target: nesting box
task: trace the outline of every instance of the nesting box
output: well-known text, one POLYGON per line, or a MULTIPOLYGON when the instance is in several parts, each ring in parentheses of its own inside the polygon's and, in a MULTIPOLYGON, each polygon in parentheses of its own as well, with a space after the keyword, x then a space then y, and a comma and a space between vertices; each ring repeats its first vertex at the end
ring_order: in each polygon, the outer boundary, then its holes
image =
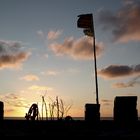
POLYGON ((126 123, 130 123, 134 122, 138 120, 137 104, 137 96, 117 96, 114 101, 114 120, 115 122, 126 123))
POLYGON ((100 104, 85 104, 85 121, 94 122, 98 122, 100 119, 100 104))

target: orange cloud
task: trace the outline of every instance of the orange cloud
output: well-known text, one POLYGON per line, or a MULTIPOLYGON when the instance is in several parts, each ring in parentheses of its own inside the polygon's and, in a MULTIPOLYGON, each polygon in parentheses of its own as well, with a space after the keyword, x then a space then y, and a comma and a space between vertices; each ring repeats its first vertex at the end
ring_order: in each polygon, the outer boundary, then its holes
POLYGON ((62 31, 58 30, 56 31, 49 31, 47 37, 48 40, 53 40, 58 38, 62 33, 62 31))
POLYGON ((48 72, 47 70, 46 75, 54 76, 58 74, 58 72, 51 70, 49 71, 48 72))
POLYGON ((27 75, 24 75, 26 76, 19 78, 27 81, 38 81, 39 79, 39 77, 35 75, 31 74, 27 75))
POLYGON ((103 103, 103 105, 108 105, 112 104, 112 100, 104 99, 103 100, 102 98, 101 103, 103 103))
POLYGON ((101 11, 99 15, 99 19, 100 23, 104 25, 104 29, 111 30, 111 33, 112 31, 114 41, 122 42, 135 41, 140 41, 140 27, 139 29, 140 21, 140 2, 134 2, 127 1, 124 5, 117 13, 113 14, 112 12, 103 10, 104 11, 101 11))
MULTIPOLYGON (((76 40, 75 41, 73 37, 65 39, 63 43, 61 44, 57 43, 53 43, 49 45, 49 47, 56 55, 60 56, 67 55, 73 58, 74 59, 80 59, 85 60, 92 59, 93 57, 93 43, 92 38, 84 36, 80 38, 76 40)), ((96 50, 97 56, 101 55, 102 51, 103 53, 103 47, 104 49, 103 43, 97 43, 96 46, 96 50)))
POLYGON ((42 75, 51 76, 55 76, 59 74, 60 74, 60 72, 53 70, 49 70, 47 71, 43 72, 45 71, 41 72, 42 75))
POLYGON ((43 86, 33 85, 27 89, 30 89, 28 90, 39 91, 45 91, 52 90, 52 88, 51 87, 43 86))
POLYGON ((121 83, 116 83, 112 86, 115 88, 122 88, 133 87, 135 85, 133 84, 132 84, 120 82, 121 83))
POLYGON ((7 94, 2 96, 1 94, 0 98, 3 102, 11 106, 12 107, 23 107, 28 108, 29 107, 29 103, 28 102, 27 103, 25 99, 16 94, 7 94))
POLYGON ((15 112, 15 109, 5 109, 4 112, 5 114, 9 113, 13 112, 11 113, 15 112))

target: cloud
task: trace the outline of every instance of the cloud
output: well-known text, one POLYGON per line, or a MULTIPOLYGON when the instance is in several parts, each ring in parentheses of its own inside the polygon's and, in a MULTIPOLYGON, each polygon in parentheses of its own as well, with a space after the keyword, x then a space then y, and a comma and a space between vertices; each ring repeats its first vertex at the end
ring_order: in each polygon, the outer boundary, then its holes
POLYGON ((33 85, 27 89, 30 89, 28 90, 39 91, 45 91, 52 90, 52 88, 51 87, 43 86, 33 85))
POLYGON ((44 57, 47 58, 49 57, 49 54, 44 54, 44 57))
POLYGON ((100 101, 104 104, 102 105, 109 105, 113 102, 111 101, 113 100, 103 99, 100 101))
POLYGON ((40 38, 44 40, 44 42, 46 42, 48 38, 48 40, 53 40, 58 39, 61 34, 62 34, 62 30, 58 30, 56 31, 50 30, 47 35, 41 30, 38 30, 37 33, 40 38))
POLYGON ((133 84, 127 83, 119 82, 121 83, 116 83, 112 86, 115 88, 122 88, 133 87, 135 85, 133 84))
POLYGON ((49 71, 48 72, 47 70, 46 75, 52 76, 56 76, 58 73, 58 72, 51 70, 49 71))
POLYGON ((123 1, 125 5, 130 4, 134 4, 134 0, 125 0, 123 1))
MULTIPOLYGON (((92 38, 84 36, 80 38, 76 40, 75 41, 73 37, 65 39, 63 43, 61 44, 57 43, 53 43, 49 45, 49 47, 56 55, 60 56, 67 55, 73 58, 74 59, 78 59, 87 60, 93 58, 93 43, 92 38)), ((103 47, 104 49, 103 43, 97 43, 96 46, 96 50, 97 56, 101 55, 102 51, 103 53, 103 47)))
POLYGON ((127 0, 121 9, 114 14, 110 11, 101 10, 99 14, 99 20, 102 25, 103 23, 104 29, 111 30, 111 31, 113 35, 113 40, 116 41, 121 42, 136 41, 140 41, 140 27, 139 29, 140 21, 140 2, 136 1, 135 2, 133 1, 127 0))
POLYGON ((28 108, 30 106, 28 102, 26 102, 26 100, 18 95, 16 94, 5 94, 7 95, 0 96, 0 99, 5 103, 6 103, 12 107, 23 107, 28 108))
POLYGON ((7 113, 15 112, 15 109, 5 109, 4 111, 5 115, 7 113))
POLYGON ((139 74, 138 76, 134 78, 130 81, 126 83, 122 82, 113 84, 113 87, 116 88, 123 88, 134 87, 136 85, 140 85, 140 80, 139 82, 140 76, 139 74))
POLYGON ((106 78, 114 78, 128 76, 139 74, 140 74, 140 64, 134 66, 120 65, 111 65, 103 69, 98 71, 98 74, 103 77, 106 78))
POLYGON ((62 30, 59 30, 55 31, 49 31, 47 37, 48 40, 54 40, 58 38, 62 33, 62 30))
POLYGON ((53 70, 49 70, 45 72, 44 71, 40 73, 43 75, 50 76, 55 76, 59 74, 60 72, 53 70))
POLYGON ((43 31, 42 30, 38 30, 37 33, 41 39, 45 39, 45 36, 43 31))
POLYGON ((33 74, 29 74, 27 75, 26 75, 20 78, 20 79, 28 81, 38 81, 39 79, 39 77, 33 74))
POLYGON ((0 40, 0 69, 7 68, 19 68, 24 61, 29 57, 30 53, 28 53, 22 50, 22 46, 21 42, 16 41, 12 41, 0 40))

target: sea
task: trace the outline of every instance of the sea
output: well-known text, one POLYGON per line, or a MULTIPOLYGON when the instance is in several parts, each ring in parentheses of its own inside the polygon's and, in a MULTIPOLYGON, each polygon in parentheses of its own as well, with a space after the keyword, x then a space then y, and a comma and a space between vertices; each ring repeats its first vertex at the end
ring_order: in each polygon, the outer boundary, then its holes
MULTIPOLYGON (((4 117, 4 120, 26 120, 26 118, 22 117, 4 117)), ((84 120, 86 118, 82 117, 73 117, 72 116, 73 120, 84 120)), ((104 120, 113 120, 113 117, 102 117, 99 119, 104 120)), ((54 120, 57 120, 57 118, 54 118, 54 120)), ((46 118, 43 118, 44 121, 46 118)), ((49 117, 48 120, 51 120, 49 117)))

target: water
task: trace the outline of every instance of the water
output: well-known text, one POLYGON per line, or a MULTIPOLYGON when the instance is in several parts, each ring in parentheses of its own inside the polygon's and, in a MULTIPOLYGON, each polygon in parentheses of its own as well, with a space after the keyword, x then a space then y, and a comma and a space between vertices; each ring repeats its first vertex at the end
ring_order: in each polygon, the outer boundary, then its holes
MULTIPOLYGON (((27 120, 23 117, 4 117, 4 120, 27 120)), ((74 120, 84 120, 84 117, 73 117, 74 120)), ((43 120, 47 119, 45 118, 44 116, 43 120)), ((57 118, 54 118, 54 120, 57 120, 57 118)), ((42 119, 42 118, 41 117, 41 119, 42 119)), ((50 121, 50 118, 49 119, 50 121)))
MULTIPOLYGON (((4 120, 27 120, 23 117, 4 117, 4 120)), ((101 117, 101 120, 113 120, 113 118, 111 117, 101 117)), ((84 120, 84 117, 73 117, 73 120, 84 120)), ((47 118, 42 119, 45 120, 47 118)), ((57 119, 56 117, 55 120, 57 119)), ((49 118, 49 120, 50 120, 50 119, 49 118)), ((140 120, 140 119, 139 118, 139 120, 140 120)))

